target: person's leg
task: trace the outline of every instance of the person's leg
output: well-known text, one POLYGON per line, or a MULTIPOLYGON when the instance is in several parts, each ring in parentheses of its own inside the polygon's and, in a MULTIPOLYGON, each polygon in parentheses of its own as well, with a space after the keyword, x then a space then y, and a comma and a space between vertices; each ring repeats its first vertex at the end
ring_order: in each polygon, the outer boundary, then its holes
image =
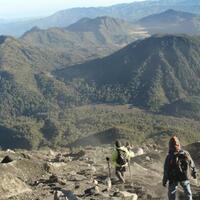
POLYGON ((175 200, 176 198, 176 191, 178 186, 178 182, 169 182, 168 191, 168 199, 171 200, 175 200))
POLYGON ((124 167, 121 168, 121 173, 125 181, 125 176, 126 168, 124 167))
POLYGON ((125 183, 124 177, 122 176, 124 176, 123 172, 121 172, 120 168, 117 167, 116 170, 116 175, 121 182, 124 183, 125 183))
POLYGON ((190 184, 189 180, 184 181, 180 182, 180 183, 183 188, 185 196, 185 200, 192 200, 192 194, 190 186, 190 184))

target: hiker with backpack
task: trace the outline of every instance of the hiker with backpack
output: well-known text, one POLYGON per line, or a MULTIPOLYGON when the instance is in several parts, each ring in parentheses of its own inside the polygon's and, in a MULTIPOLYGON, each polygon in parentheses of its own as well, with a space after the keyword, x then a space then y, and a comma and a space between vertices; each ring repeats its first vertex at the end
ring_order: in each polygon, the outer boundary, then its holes
POLYGON ((115 143, 115 150, 112 155, 112 161, 115 166, 116 174, 116 175, 118 178, 120 182, 125 183, 125 179, 124 175, 126 171, 126 169, 128 166, 128 165, 130 158, 134 156, 134 155, 131 154, 131 152, 129 152, 127 148, 121 145, 120 141, 117 140, 115 143))
POLYGON ((186 200, 192 200, 192 194, 190 186, 190 182, 189 180, 191 176, 195 179, 196 179, 196 170, 195 165, 190 155, 187 151, 181 149, 181 147, 179 139, 175 136, 174 136, 170 139, 169 144, 169 152, 165 160, 164 168, 163 185, 165 188, 167 184, 168 181, 168 199, 171 200, 175 200, 176 198, 176 191, 179 183, 181 185, 184 191, 185 199, 186 200))

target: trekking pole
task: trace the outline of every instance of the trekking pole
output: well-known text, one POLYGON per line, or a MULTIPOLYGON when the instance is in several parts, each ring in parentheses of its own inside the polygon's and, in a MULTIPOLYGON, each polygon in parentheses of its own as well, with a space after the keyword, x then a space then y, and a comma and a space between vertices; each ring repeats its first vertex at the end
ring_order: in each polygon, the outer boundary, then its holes
POLYGON ((132 175, 131 171, 130 158, 128 161, 128 166, 130 175, 131 185, 133 185, 132 175))
POLYGON ((109 157, 106 157, 106 159, 108 166, 108 177, 106 181, 107 183, 107 191, 110 191, 112 186, 111 177, 111 170, 110 161, 109 157))
POLYGON ((106 157, 106 159, 108 166, 108 177, 111 178, 111 172, 110 161, 109 157, 106 157))

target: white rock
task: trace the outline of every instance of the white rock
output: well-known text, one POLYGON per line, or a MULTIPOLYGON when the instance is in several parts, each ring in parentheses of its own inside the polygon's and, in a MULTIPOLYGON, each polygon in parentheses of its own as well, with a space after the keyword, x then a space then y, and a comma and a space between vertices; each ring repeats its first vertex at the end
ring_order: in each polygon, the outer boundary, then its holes
POLYGON ((95 188, 95 192, 96 194, 100 193, 99 187, 96 185, 95 188))
POLYGON ((136 152, 136 155, 139 156, 144 154, 144 150, 142 148, 138 148, 136 152))
POLYGON ((94 185, 98 185, 98 182, 95 178, 93 181, 94 185))
POLYGON ((151 161, 151 158, 148 156, 145 157, 146 161, 151 161))
POLYGON ((137 200, 138 198, 137 194, 133 193, 131 193, 124 191, 120 191, 120 194, 122 194, 124 198, 130 198, 132 200, 137 200))
POLYGON ((96 171, 97 171, 95 167, 93 166, 92 165, 91 170, 94 174, 96 171))
POLYGON ((12 149, 7 149, 6 151, 7 153, 11 153, 15 154, 15 151, 11 150, 12 149))
POLYGON ((55 157, 55 155, 56 155, 54 151, 50 149, 49 151, 49 155, 55 157))
POLYGON ((70 162, 74 159, 70 156, 68 156, 67 160, 70 162))

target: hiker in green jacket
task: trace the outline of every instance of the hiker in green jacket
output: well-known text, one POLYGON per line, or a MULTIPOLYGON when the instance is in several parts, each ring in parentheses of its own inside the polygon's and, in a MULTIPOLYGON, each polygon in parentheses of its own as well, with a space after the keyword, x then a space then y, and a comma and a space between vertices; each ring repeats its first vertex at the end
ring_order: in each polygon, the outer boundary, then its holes
POLYGON ((118 178, 122 183, 125 183, 125 180, 124 175, 126 171, 126 169, 128 165, 128 163, 132 156, 133 157, 134 157, 134 153, 132 153, 125 147, 121 145, 120 141, 117 140, 115 143, 115 148, 116 146, 115 150, 112 155, 112 161, 115 166, 116 174, 116 175, 118 178))

